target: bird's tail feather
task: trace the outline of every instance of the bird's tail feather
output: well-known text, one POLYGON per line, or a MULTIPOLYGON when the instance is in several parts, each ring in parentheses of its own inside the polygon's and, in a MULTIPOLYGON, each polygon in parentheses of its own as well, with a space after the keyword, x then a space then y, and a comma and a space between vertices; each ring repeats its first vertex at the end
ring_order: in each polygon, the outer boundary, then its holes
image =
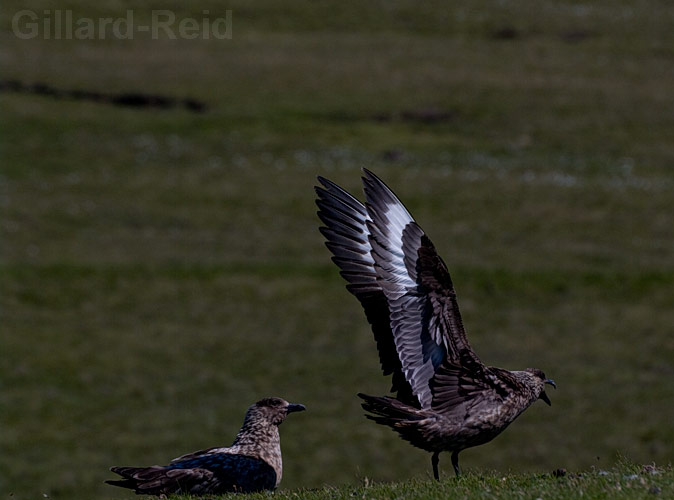
POLYGON ((417 447, 429 451, 437 451, 432 443, 425 434, 425 430, 431 422, 433 417, 423 410, 409 406, 394 398, 388 397, 377 397, 358 393, 358 396, 365 401, 361 405, 366 411, 371 412, 365 416, 379 424, 388 426, 398 433, 400 437, 417 447))
POLYGON ((366 415, 366 417, 384 425, 394 426, 397 423, 405 421, 417 421, 426 417, 420 415, 418 410, 405 404, 394 398, 388 397, 377 397, 359 393, 358 396, 365 401, 360 405, 367 411, 374 415, 366 415))
POLYGON ((127 479, 131 479, 136 473, 141 472, 145 469, 150 469, 145 467, 123 467, 115 466, 110 468, 110 471, 115 473, 127 479))
POLYGON ((138 494, 145 494, 154 495, 176 493, 181 491, 180 483, 173 477, 169 477, 170 469, 159 466, 151 466, 149 467, 111 467, 111 471, 123 477, 121 480, 106 480, 105 483, 115 486, 132 489, 138 494))
POLYGON ((106 480, 105 483, 115 486, 132 489, 135 489, 137 486, 137 481, 136 481, 132 479, 125 479, 121 480, 106 480))

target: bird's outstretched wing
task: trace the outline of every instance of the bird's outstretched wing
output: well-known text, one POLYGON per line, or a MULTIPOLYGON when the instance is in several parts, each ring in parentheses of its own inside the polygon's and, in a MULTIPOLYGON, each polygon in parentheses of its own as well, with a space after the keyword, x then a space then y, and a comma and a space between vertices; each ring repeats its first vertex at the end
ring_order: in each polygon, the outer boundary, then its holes
POLYGON ((468 343, 462 323, 455 292, 448 270, 429 239, 394 193, 374 174, 364 168, 365 205, 327 179, 318 178, 325 188, 316 188, 318 195, 319 216, 326 226, 321 229, 334 256, 333 261, 340 267, 342 276, 349 282, 348 288, 360 301, 372 326, 384 374, 393 373, 393 392, 397 391, 399 400, 416 407, 430 408, 433 396, 429 385, 440 364, 446 361, 455 365, 470 364, 482 365, 468 343))
POLYGON ((368 226, 369 216, 364 205, 342 188, 325 178, 317 177, 323 187, 316 187, 318 216, 326 226, 319 228, 326 239, 326 245, 333 254, 333 260, 340 269, 340 273, 348 283, 347 288, 360 302, 371 325, 378 351, 381 365, 384 375, 392 375, 392 384, 391 391, 397 393, 397 398, 410 406, 419 407, 419 403, 402 371, 402 366, 396 350, 390 323, 388 302, 378 281, 371 250, 368 226))
POLYGON ((446 361, 457 365, 470 364, 483 366, 468 344, 461 318, 454 288, 447 267, 437 253, 433 244, 394 193, 378 177, 365 169, 364 182, 370 246, 378 283, 387 299, 390 317, 390 324, 396 348, 405 377, 423 408, 430 408, 433 397, 430 384, 439 366, 446 361))

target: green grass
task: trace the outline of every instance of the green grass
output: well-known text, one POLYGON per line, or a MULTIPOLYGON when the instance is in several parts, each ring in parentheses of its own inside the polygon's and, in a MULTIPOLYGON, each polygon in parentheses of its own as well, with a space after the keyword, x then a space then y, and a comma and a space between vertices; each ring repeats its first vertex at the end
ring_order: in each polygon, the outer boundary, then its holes
MULTIPOLYGON (((46 2, 4 2, 0 20, 2 78, 103 91, 133 90, 199 98, 209 104, 208 112, 138 110, 24 94, 0 93, 0 350, 0 493, 18 498, 134 498, 103 484, 110 465, 158 464, 190 450, 231 443, 249 403, 272 394, 306 404, 309 411, 294 416, 281 428, 285 470, 281 495, 363 496, 448 495, 486 485, 502 497, 546 498, 547 491, 573 498, 578 488, 609 499, 616 483, 626 492, 647 496, 651 484, 671 493, 671 468, 653 477, 618 462, 621 455, 636 463, 671 464, 674 427, 671 422, 674 303, 674 142, 671 8, 667 4, 540 2, 536 12, 525 2, 455 4, 283 2, 232 3, 234 38, 226 41, 110 40, 19 40, 10 33, 12 12, 58 8, 46 2), (316 175, 326 176, 359 194, 360 167, 372 168, 394 188, 433 240, 451 270, 470 341, 485 363, 511 368, 540 367, 559 384, 551 407, 535 405, 494 442, 461 453, 466 478, 427 484, 430 458, 364 418, 355 393, 386 394, 370 332, 358 303, 347 294, 319 234, 313 190, 316 175), (405 112, 427 109, 449 112, 447 121, 432 124, 402 119, 405 112), (560 479, 540 476, 558 468, 589 473, 560 479), (518 34, 507 41, 493 35, 506 26, 518 34), (570 32, 585 32, 586 39, 568 42, 570 32), (598 477, 591 467, 612 472, 598 477)), ((64 6, 84 16, 124 15, 126 4, 71 2, 64 6)), ((220 11, 222 4, 182 2, 177 14, 198 16, 204 8, 220 11)), ((441 469, 449 477, 448 457, 441 458, 441 469)))
MULTIPOLYGON (((519 474, 491 472, 483 473, 471 473, 458 478, 446 478, 438 482, 431 479, 417 479, 385 483, 372 482, 363 477, 359 486, 326 487, 315 489, 285 490, 276 493, 273 497, 278 499, 333 500, 358 498, 371 499, 443 499, 447 498, 466 499, 524 499, 559 500, 572 498, 603 499, 635 499, 668 498, 674 494, 674 473, 670 467, 665 469, 649 466, 636 466, 623 463, 611 470, 594 469, 581 473, 569 473, 565 470, 542 474, 519 474)), ((268 494, 249 495, 250 500, 270 498, 268 494)), ((214 498, 237 498, 236 494, 214 498)))

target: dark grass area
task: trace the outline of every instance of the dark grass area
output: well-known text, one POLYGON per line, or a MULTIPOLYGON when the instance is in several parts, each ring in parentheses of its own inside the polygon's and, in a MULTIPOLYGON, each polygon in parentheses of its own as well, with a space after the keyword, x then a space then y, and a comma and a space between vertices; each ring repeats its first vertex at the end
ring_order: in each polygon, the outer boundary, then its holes
MULTIPOLYGON (((346 293, 319 235, 313 189, 316 175, 326 176, 359 194, 360 167, 371 168, 394 188, 434 241, 452 272, 469 337, 484 362, 513 369, 538 366, 557 381, 552 408, 536 404, 493 443, 461 454, 471 482, 489 469, 544 474, 558 468, 611 470, 620 454, 637 463, 671 463, 674 428, 671 422, 674 303, 674 176, 672 172, 674 121, 671 9, 666 2, 602 4, 542 3, 536 12, 524 3, 389 4, 232 3, 234 38, 222 41, 118 40, 19 40, 11 34, 11 12, 57 8, 45 3, 3 4, 0 58, 4 79, 114 95, 131 92, 199 100, 207 109, 198 115, 183 108, 135 108, 21 92, 1 92, 0 324, 2 357, 0 401, 0 490, 21 498, 132 498, 103 484, 109 466, 161 463, 191 450, 230 443, 250 402, 272 394, 307 404, 308 410, 282 426, 285 494, 313 495, 307 489, 348 485, 334 495, 371 494, 357 486, 366 477, 377 482, 429 477, 430 458, 363 418, 355 392, 384 394, 389 382, 380 376, 375 347, 359 305, 346 293)), ((64 7, 88 16, 123 15, 127 6, 73 2, 64 7)), ((222 10, 222 5, 185 3, 175 10, 178 17, 222 10)), ((441 468, 449 477, 449 457, 441 457, 441 468)), ((612 491, 599 488, 595 498, 609 498, 612 491)), ((571 482, 565 496, 585 486, 571 482)), ((141 20, 150 18, 149 10, 135 11, 141 20)))

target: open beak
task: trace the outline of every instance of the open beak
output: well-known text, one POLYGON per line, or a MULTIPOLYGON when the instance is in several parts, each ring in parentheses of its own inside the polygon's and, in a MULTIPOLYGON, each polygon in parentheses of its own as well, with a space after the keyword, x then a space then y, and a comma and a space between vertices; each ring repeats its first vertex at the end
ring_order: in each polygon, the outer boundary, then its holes
MULTIPOLYGON (((540 395, 539 394, 539 399, 543 400, 544 402, 550 406, 551 406, 551 402, 545 391, 542 391, 540 395)), ((553 379, 546 379, 543 383, 548 384, 552 386, 556 389, 556 385, 553 379)))
POLYGON ((287 413, 297 412, 306 410, 305 406, 301 404, 289 404, 287 407, 287 413))

